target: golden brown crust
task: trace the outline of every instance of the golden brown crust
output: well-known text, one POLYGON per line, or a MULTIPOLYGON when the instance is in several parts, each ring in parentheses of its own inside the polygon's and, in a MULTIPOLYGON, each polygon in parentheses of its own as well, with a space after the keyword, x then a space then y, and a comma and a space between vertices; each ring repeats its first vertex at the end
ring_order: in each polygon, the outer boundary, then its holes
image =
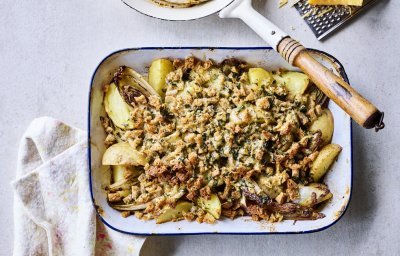
MULTIPOLYGON (((131 118, 134 122, 134 129, 125 131, 115 128, 108 117, 102 119, 102 124, 107 133, 105 144, 110 145, 120 140, 129 142, 131 146, 147 157, 149 163, 142 167, 144 171, 137 180, 139 184, 132 186, 130 197, 123 201, 138 204, 148 203, 157 198, 156 202, 148 204, 145 210, 134 213, 138 218, 149 219, 159 216, 166 205, 173 207, 179 199, 193 202, 194 208, 183 216, 186 220, 213 223, 216 219, 196 204, 200 198, 210 199, 212 194, 217 195, 222 205, 221 215, 230 218, 247 215, 256 220, 280 221, 284 218, 293 218, 304 219, 321 217, 311 209, 298 208, 296 201, 299 197, 299 184, 306 184, 310 181, 308 172, 312 162, 316 157, 322 142, 320 132, 309 132, 308 127, 321 113, 321 108, 316 101, 316 97, 312 92, 293 99, 289 97, 285 86, 272 79, 261 86, 249 83, 248 64, 236 59, 228 59, 217 65, 210 60, 201 61, 193 57, 173 60, 174 70, 166 76, 166 90, 164 103, 156 96, 147 97, 131 95, 129 89, 122 88, 124 95, 134 103, 131 118)), ((118 194, 108 193, 108 199, 110 203, 122 201, 118 194)))

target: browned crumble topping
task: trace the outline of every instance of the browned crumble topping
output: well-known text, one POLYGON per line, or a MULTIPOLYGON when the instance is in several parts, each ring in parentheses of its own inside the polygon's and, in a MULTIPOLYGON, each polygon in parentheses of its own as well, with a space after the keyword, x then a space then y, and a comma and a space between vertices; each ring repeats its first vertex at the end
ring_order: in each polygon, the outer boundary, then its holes
POLYGON ((306 185, 310 182, 309 173, 310 165, 318 154, 318 150, 321 145, 321 133, 308 131, 308 127, 321 113, 321 106, 316 103, 316 93, 311 92, 291 99, 285 87, 273 79, 264 81, 261 86, 250 83, 247 72, 249 67, 246 63, 233 59, 228 59, 218 65, 210 60, 202 62, 190 56, 186 59, 177 59, 173 61, 174 71, 167 75, 167 86, 164 103, 156 96, 145 97, 137 94, 126 86, 122 87, 123 97, 134 107, 130 115, 135 124, 132 130, 124 130, 116 128, 108 117, 101 118, 101 122, 107 134, 105 141, 106 147, 121 141, 127 141, 134 148, 148 157, 149 162, 137 178, 138 183, 129 186, 130 194, 124 197, 119 193, 108 193, 108 202, 113 203, 122 201, 128 204, 146 204, 142 210, 121 212, 124 217, 134 214, 137 218, 150 219, 159 216, 165 206, 174 207, 180 198, 195 203, 191 210, 183 213, 183 218, 189 221, 212 223, 216 221, 215 217, 195 204, 200 198, 209 199, 212 194, 217 195, 222 205, 221 215, 231 219, 245 215, 251 216, 253 220, 266 220, 274 222, 284 219, 315 219, 323 216, 310 208, 301 207, 295 202, 299 197, 299 184, 306 185))

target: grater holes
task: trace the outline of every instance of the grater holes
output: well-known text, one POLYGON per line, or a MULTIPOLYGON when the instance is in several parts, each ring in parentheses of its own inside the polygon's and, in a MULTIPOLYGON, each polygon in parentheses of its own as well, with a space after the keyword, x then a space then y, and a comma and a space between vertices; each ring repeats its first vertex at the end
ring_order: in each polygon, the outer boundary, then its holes
MULTIPOLYGON (((332 29, 334 27, 338 28, 343 23, 353 15, 357 14, 362 7, 336 6, 335 7, 329 6, 325 6, 313 7, 308 4, 308 0, 301 0, 294 5, 297 10, 314 33, 319 39, 328 34, 332 29)), ((375 1, 376 0, 363 0, 366 6, 375 1)))

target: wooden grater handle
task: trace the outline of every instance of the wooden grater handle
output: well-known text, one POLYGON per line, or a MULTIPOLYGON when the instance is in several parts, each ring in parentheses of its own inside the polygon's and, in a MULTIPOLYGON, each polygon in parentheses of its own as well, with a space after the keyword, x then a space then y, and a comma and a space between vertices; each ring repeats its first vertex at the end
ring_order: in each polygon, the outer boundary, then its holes
POLYGON ((375 127, 376 131, 384 128, 383 117, 383 113, 378 110, 373 104, 363 97, 354 89, 340 77, 336 75, 312 57, 300 43, 288 36, 280 41, 277 46, 277 51, 291 64, 299 68, 308 75, 321 91, 331 99, 353 118, 353 120, 365 128, 369 129, 375 127))

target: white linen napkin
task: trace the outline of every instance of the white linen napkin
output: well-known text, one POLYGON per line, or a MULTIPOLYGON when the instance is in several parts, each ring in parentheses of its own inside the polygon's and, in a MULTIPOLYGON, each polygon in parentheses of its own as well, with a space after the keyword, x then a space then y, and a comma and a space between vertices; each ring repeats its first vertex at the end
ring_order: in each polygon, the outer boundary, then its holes
POLYGON ((101 255, 138 255, 146 237, 121 234, 108 228, 98 219, 91 201, 89 189, 89 176, 87 158, 87 141, 85 132, 48 117, 43 117, 33 120, 22 138, 19 150, 16 181, 11 182, 15 192, 14 205, 14 224, 15 228, 14 255, 101 255))

